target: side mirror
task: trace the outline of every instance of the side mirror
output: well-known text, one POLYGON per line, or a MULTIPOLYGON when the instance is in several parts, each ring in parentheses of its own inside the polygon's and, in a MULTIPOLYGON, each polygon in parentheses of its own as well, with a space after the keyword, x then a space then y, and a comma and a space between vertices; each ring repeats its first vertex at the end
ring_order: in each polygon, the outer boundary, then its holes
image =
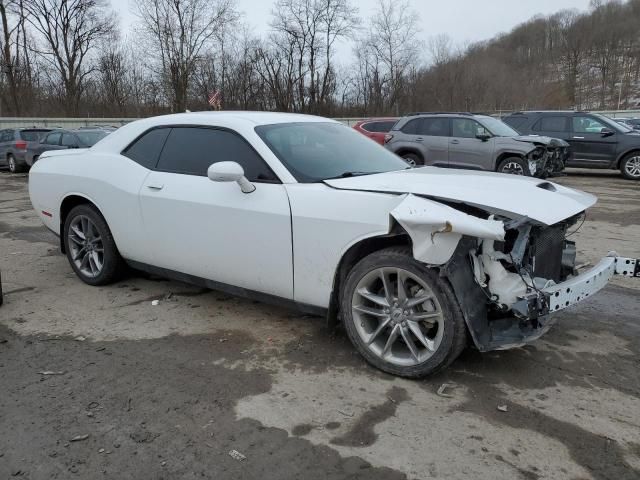
POLYGON ((615 133, 614 131, 608 128, 603 128, 602 127, 601 132, 602 137, 608 137, 614 135, 615 133))
POLYGON ((216 162, 209 167, 207 173, 209 180, 216 182, 234 182, 238 183, 243 193, 251 193, 257 188, 245 177, 243 168, 236 162, 228 161, 216 162))
POLYGON ((492 136, 487 133, 483 133, 485 134, 478 134, 477 133, 476 138, 484 142, 488 141, 491 137, 492 136))

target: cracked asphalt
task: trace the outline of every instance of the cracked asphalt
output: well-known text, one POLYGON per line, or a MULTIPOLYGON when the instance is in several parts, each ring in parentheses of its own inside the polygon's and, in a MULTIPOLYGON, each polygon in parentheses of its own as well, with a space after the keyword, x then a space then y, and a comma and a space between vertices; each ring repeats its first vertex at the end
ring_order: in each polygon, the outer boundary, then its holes
MULTIPOLYGON (((537 343, 520 349, 484 354, 469 350, 444 373, 416 382, 387 376, 367 366, 354 351, 343 332, 327 333, 322 319, 162 279, 132 273, 116 285, 96 288, 80 283, 57 248, 57 239, 43 227, 28 202, 27 176, 0 172, 0 263, 6 304, 0 307, 0 478, 38 479, 104 478, 328 479, 349 478, 384 479, 640 479, 640 282, 621 278, 589 300, 559 315, 557 325, 537 343), (246 458, 238 459, 229 454, 234 449, 246 458)), ((597 194, 601 200, 575 235, 581 263, 592 263, 611 250, 640 258, 640 186, 613 173, 575 170, 558 182, 597 194)))

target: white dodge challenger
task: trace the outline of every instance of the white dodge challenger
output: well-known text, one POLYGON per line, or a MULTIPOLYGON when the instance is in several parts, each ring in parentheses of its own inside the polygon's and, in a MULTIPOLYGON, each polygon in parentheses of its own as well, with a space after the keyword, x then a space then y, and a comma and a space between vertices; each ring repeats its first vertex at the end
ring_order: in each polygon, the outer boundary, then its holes
POLYGON ((575 270, 576 248, 566 235, 597 200, 594 196, 538 179, 431 167, 411 169, 402 159, 344 125, 324 118, 292 114, 245 112, 207 112, 171 115, 137 121, 123 127, 90 148, 44 153, 30 171, 29 188, 32 204, 47 227, 61 237, 61 247, 79 278, 90 285, 104 285, 117 280, 125 266, 239 295, 288 304, 303 311, 324 314, 333 323, 340 320, 358 352, 375 367, 399 376, 420 377, 448 366, 471 340, 480 351, 515 347, 537 339, 551 327, 553 313, 575 304, 603 288, 614 274, 640 277, 640 261, 611 254, 588 271, 575 270))

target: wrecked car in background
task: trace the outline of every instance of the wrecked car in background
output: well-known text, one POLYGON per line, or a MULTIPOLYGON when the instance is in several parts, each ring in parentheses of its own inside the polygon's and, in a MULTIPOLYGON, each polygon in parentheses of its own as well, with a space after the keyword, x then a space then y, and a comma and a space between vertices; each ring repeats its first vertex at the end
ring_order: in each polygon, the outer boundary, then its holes
POLYGON ((569 144, 563 140, 533 135, 521 135, 509 126, 493 117, 468 113, 413 113, 399 120, 385 138, 386 148, 404 158, 414 166, 426 165, 491 171, 544 178, 563 171, 569 154, 569 144))
POLYGON ((341 123, 313 116, 257 112, 205 112, 150 118, 126 125, 89 149, 46 152, 31 170, 29 188, 32 204, 46 226, 61 237, 61 246, 78 278, 91 285, 105 285, 118 279, 125 265, 234 294, 287 305, 302 311, 325 315, 333 323, 340 320, 358 352, 376 368, 401 376, 421 377, 446 367, 463 351, 469 336, 480 351, 514 347, 537 339, 551 327, 552 314, 580 302, 604 287, 614 274, 640 276, 639 261, 610 254, 590 270, 576 272, 576 248, 567 235, 597 198, 591 195, 533 178, 428 167, 412 169, 403 160, 341 123))

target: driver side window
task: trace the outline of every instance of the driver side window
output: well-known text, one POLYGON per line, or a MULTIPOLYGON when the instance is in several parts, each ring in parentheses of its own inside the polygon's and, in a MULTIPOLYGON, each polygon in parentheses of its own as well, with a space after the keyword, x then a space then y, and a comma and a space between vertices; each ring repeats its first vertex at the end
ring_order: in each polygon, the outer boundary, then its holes
POLYGON ((452 118, 452 137, 465 138, 475 138, 479 134, 488 134, 485 128, 480 125, 479 123, 474 120, 461 118, 452 118))
POLYGON ((231 131, 212 128, 200 127, 174 127, 169 134, 157 164, 157 169, 161 171, 200 176, 207 176, 207 170, 211 164, 223 161, 234 161, 243 167, 246 176, 249 181, 258 182, 279 183, 278 179, 265 162, 241 136, 231 131))
POLYGON ((593 118, 585 116, 577 116, 573 118, 573 133, 600 133, 604 129, 608 128, 605 124, 593 118))

